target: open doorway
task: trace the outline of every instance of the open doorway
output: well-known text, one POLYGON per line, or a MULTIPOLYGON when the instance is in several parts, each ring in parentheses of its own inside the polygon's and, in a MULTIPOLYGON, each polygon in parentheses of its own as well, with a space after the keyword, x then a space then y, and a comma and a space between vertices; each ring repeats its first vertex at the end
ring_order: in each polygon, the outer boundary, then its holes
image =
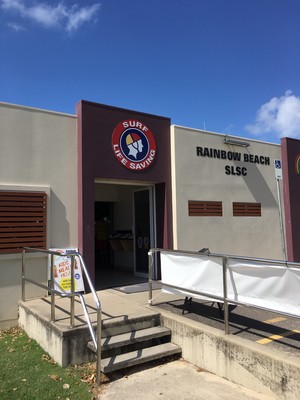
POLYGON ((114 287, 127 285, 139 282, 146 282, 148 275, 148 250, 156 245, 155 236, 155 213, 153 197, 155 188, 144 185, 120 184, 101 182, 95 182, 95 204, 94 208, 95 224, 95 264, 96 286, 98 290, 110 287, 114 287))

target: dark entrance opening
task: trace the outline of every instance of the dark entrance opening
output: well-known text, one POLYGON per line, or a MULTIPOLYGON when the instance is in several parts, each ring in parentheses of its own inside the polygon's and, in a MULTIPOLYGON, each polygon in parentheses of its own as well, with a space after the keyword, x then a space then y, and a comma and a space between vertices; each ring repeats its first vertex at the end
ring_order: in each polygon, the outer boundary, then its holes
POLYGON ((95 207, 94 211, 95 219, 95 264, 96 274, 99 269, 106 269, 111 268, 113 262, 109 244, 109 238, 111 234, 111 230, 113 226, 113 203, 109 202, 95 202, 95 207))
MULTIPOLYGON (((98 197, 106 197, 107 201, 94 201, 95 240, 95 284, 96 290, 124 286, 146 281, 146 277, 135 276, 134 263, 134 222, 133 201, 134 191, 137 186, 119 185, 109 185, 97 183, 98 197)), ((147 268, 148 261, 145 267, 147 268)))

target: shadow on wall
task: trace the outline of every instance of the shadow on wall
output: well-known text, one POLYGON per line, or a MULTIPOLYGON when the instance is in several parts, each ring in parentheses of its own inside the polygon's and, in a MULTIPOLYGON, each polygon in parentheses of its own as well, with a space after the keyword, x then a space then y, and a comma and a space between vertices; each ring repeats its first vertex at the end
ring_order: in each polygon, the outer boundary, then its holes
MULTIPOLYGON (((51 189, 50 197, 51 201, 50 213, 51 225, 50 238, 49 243, 51 247, 70 247, 70 224, 66 217, 66 210, 65 206, 56 194, 51 189)), ((74 229, 78 229, 75 226, 74 229)))
MULTIPOLYGON (((0 267, 0 272, 1 276, 0 283, 0 321, 16 319, 18 315, 18 303, 21 299, 22 267, 22 261, 21 254, 17 254, 10 256, 6 259, 1 260, 0 267)), ((26 277, 34 280, 43 284, 47 284, 47 257, 44 256, 40 257, 32 257, 28 256, 26 260, 26 277)), ((26 299, 31 298, 44 296, 46 294, 45 290, 33 285, 29 283, 26 283, 26 299)))
MULTIPOLYGON (((265 179, 258 168, 256 164, 247 164, 247 176, 242 176, 249 189, 256 201, 262 203, 266 207, 271 208, 278 207, 277 200, 274 196, 272 192, 267 184, 265 179)), ((234 162, 235 165, 241 167, 245 166, 245 164, 240 162, 234 162)), ((270 166, 264 166, 264 168, 270 168, 270 166)), ((274 174, 274 183, 275 181, 275 172, 274 174)))

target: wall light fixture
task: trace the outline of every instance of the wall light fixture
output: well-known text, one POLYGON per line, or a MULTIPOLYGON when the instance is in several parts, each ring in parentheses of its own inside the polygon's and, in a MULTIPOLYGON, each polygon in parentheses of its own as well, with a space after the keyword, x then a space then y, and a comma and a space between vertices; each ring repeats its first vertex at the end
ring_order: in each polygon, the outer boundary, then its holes
POLYGON ((250 145, 250 143, 227 137, 224 137, 224 143, 230 145, 230 144, 232 145, 244 147, 249 147, 250 145))

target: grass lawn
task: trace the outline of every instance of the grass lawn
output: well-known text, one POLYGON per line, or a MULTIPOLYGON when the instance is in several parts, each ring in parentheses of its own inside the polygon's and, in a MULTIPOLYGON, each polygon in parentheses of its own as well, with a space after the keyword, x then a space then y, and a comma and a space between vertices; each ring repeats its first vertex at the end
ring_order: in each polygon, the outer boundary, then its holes
POLYGON ((35 340, 30 339, 25 332, 18 328, 14 328, 4 331, 0 331, 0 400, 36 400, 50 399, 73 400, 90 400, 94 398, 95 367, 93 363, 82 366, 73 366, 66 368, 62 368, 53 361, 49 355, 44 352, 35 340))

